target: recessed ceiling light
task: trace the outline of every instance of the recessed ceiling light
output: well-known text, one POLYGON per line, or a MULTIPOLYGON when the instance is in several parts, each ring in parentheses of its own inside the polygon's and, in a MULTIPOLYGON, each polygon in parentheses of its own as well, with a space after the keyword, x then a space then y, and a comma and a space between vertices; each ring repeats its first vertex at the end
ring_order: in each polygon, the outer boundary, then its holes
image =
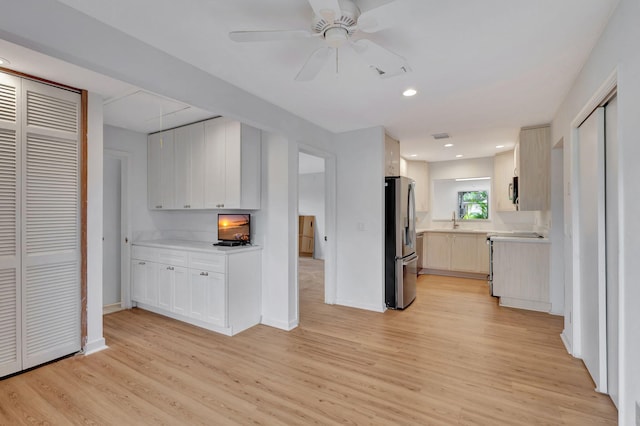
POLYGON ((449 147, 453 147, 454 145, 452 143, 448 143, 444 145, 444 147, 449 148, 449 147))
POLYGON ((407 89, 403 92, 403 96, 407 97, 411 97, 417 94, 417 92, 415 89, 411 88, 407 89))
POLYGON ((496 147, 497 149, 504 148, 504 145, 496 145, 496 147))
POLYGON ((462 154, 458 154, 457 156, 456 154, 456 158, 461 158, 464 156, 462 154))
POLYGON ((417 154, 411 154, 410 157, 417 157, 417 154))
POLYGON ((3 65, 10 64, 10 60, 9 62, 7 59, 0 57, 0 65, 3 65))

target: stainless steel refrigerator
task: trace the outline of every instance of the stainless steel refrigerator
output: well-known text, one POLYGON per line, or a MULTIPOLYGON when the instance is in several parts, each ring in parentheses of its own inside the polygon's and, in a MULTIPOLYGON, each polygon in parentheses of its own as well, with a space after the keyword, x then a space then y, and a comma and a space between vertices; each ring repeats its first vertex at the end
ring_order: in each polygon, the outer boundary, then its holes
POLYGON ((403 309, 410 305, 416 296, 417 264, 415 218, 415 182, 407 177, 385 177, 385 302, 387 307, 394 309, 403 309))

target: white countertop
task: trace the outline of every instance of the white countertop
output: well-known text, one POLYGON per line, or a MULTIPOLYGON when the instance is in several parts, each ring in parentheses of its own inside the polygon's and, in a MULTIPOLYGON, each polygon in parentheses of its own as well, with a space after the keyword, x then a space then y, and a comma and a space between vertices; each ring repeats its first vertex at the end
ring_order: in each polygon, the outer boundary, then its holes
POLYGON ((148 240, 146 241, 137 241, 132 243, 132 245, 161 248, 207 252, 217 252, 221 254, 231 254, 239 252, 244 252, 257 250, 261 250, 260 246, 253 245, 249 246, 224 247, 220 246, 215 246, 210 242, 178 240, 148 240))
POLYGON ((514 242, 535 243, 550 243, 549 238, 537 237, 508 236, 506 235, 495 235, 490 237, 491 241, 496 242, 514 242))
POLYGON ((416 229, 416 233, 432 232, 443 233, 462 233, 481 234, 485 234, 491 233, 495 232, 490 230, 468 229, 461 228, 451 229, 446 229, 438 228, 436 229, 416 229))

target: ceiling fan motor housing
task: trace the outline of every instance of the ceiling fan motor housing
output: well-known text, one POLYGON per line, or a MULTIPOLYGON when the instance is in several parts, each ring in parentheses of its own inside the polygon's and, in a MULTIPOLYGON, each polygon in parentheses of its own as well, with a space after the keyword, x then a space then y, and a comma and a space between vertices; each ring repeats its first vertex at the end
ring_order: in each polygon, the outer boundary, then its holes
POLYGON ((314 15, 312 28, 314 32, 323 34, 325 38, 330 45, 334 42, 341 40, 338 44, 342 44, 346 38, 355 32, 355 26, 360 15, 360 11, 357 5, 352 0, 339 0, 341 16, 336 16, 333 21, 327 21, 323 16, 314 15), (340 29, 340 31, 332 31, 336 29, 340 29))

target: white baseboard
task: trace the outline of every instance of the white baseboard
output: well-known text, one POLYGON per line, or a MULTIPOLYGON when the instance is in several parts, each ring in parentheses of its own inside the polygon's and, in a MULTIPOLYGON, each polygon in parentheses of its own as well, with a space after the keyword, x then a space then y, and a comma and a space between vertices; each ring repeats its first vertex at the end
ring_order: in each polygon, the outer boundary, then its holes
POLYGON ((565 333, 565 330, 563 330, 563 331, 560 335, 561 340, 563 343, 568 353, 573 356, 572 346, 567 337, 565 333))
POLYGON ((103 315, 104 315, 116 312, 123 310, 122 305, 121 303, 113 303, 115 304, 111 304, 103 306, 103 315))
POLYGON ((382 306, 375 305, 365 304, 358 302, 348 300, 338 299, 335 304, 339 305, 349 307, 383 313, 386 309, 386 307, 382 305, 382 306))
POLYGON ((287 322, 279 320, 267 318, 263 316, 261 322, 261 324, 287 331, 290 331, 298 327, 299 323, 298 319, 287 322))
POLYGON ((108 348, 108 347, 104 338, 101 338, 88 343, 84 346, 83 351, 84 355, 89 355, 103 350, 108 348))

